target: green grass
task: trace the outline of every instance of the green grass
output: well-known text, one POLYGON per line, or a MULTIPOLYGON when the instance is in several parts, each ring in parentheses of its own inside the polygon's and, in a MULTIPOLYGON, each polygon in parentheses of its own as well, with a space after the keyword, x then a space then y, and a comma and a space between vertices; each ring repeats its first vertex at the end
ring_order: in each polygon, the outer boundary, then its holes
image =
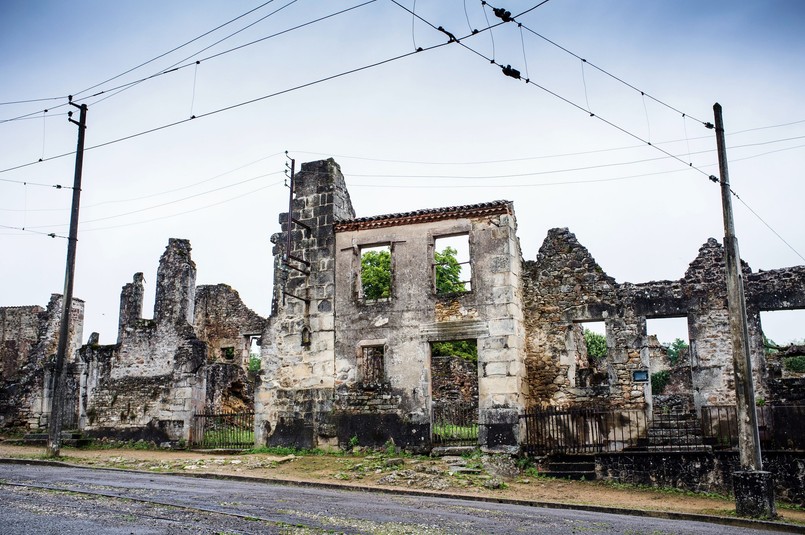
POLYGON ((445 423, 437 423, 433 425, 432 431, 433 435, 437 435, 441 437, 445 440, 458 439, 466 440, 477 439, 478 435, 478 426, 474 425, 464 426, 445 423))
POLYGON ((225 447, 233 445, 254 445, 254 431, 251 429, 245 429, 233 427, 231 428, 222 428, 205 431, 202 442, 199 445, 203 447, 225 447))

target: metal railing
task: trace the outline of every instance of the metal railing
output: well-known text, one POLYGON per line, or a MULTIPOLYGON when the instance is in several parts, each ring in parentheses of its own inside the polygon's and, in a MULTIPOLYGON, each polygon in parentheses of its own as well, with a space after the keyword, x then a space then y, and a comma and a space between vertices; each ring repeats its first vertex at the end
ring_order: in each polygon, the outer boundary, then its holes
POLYGON ((228 449, 246 449, 254 447, 254 412, 246 413, 202 413, 194 416, 190 435, 190 446, 194 448, 209 449, 223 448, 228 449))
MULTIPOLYGON (((805 405, 766 405, 756 408, 761 448, 765 450, 780 450, 805 451, 805 405)), ((717 449, 733 449, 738 447, 738 424, 737 407, 733 405, 702 406, 701 418, 703 438, 705 443, 717 449)))
POLYGON ((543 409, 533 409, 520 416, 525 425, 525 439, 522 446, 526 453, 534 455, 561 454, 584 454, 621 451, 625 448, 638 446, 638 441, 646 439, 648 427, 646 412, 642 410, 622 409, 624 410, 566 409, 550 407, 543 409))
POLYGON ((478 407, 476 403, 468 402, 457 402, 433 402, 432 407, 432 441, 434 445, 477 445, 478 439, 478 407))

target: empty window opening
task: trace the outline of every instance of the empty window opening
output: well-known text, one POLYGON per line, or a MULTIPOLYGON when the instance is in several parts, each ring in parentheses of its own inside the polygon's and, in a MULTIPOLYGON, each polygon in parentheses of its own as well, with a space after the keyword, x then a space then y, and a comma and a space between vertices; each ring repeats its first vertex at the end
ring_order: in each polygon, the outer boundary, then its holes
POLYGON ((235 347, 224 347, 220 349, 221 358, 227 361, 233 361, 235 357, 235 347))
POLYGON ((805 345, 805 310, 777 310, 775 311, 762 311, 760 314, 761 326, 767 353, 774 349, 793 345, 805 345))
POLYGON ((659 346, 665 353, 670 365, 674 365, 678 362, 688 360, 689 343, 688 326, 686 317, 677 317, 675 318, 652 318, 646 320, 646 331, 649 337, 649 348, 659 346))
POLYGON ((391 250, 390 245, 383 245, 361 248, 360 253, 361 260, 360 273, 360 296, 367 301, 385 300, 391 298, 391 284, 392 280, 391 261, 391 250))
POLYGON ((576 386, 583 387, 593 387, 608 384, 609 380, 606 365, 606 359, 608 354, 606 338, 606 326, 604 321, 588 321, 574 324, 569 334, 572 338, 572 344, 568 343, 568 347, 576 347, 575 363, 576 367, 575 374, 576 386))
POLYGON ((259 357, 261 350, 262 337, 259 335, 246 335, 248 352, 249 356, 257 356, 259 357))
MULTIPOLYGON (((431 342, 432 441, 436 444, 459 444, 476 445, 478 438, 478 386, 479 380, 477 344, 475 340, 431 342)), ((498 373, 500 370, 491 370, 490 373, 498 373)))
POLYGON ((674 318, 650 318, 646 320, 646 330, 648 337, 649 363, 649 375, 655 412, 657 409, 687 411, 693 407, 690 349, 687 318, 682 316, 674 318))
POLYGON ((359 356, 358 369, 360 381, 364 386, 369 385, 378 385, 384 382, 384 345, 377 345, 375 346, 362 346, 359 356))
POLYGON ((472 290, 472 269, 469 248, 469 234, 463 234, 455 236, 436 238, 434 242, 434 283, 436 294, 443 295, 468 292, 472 290))
POLYGON ((260 335, 247 335, 246 338, 247 342, 248 356, 246 366, 249 372, 256 373, 261 369, 262 362, 261 361, 261 345, 262 339, 260 335))

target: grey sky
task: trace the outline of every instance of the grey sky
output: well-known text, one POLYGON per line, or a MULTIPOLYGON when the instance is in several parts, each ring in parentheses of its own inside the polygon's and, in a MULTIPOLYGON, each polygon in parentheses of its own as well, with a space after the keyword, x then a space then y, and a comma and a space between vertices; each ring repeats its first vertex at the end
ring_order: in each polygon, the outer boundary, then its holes
MULTIPOLYGON (((501 199, 514 200, 524 257, 533 260, 549 227, 569 227, 608 273, 621 282, 679 278, 708 237, 723 238, 718 188, 706 176, 717 173, 714 137, 700 122, 711 121, 714 101, 724 105, 733 190, 798 252, 805 255, 805 212, 802 208, 805 113, 800 106, 805 77, 804 5, 799 2, 597 1, 553 0, 518 19, 525 27, 510 23, 465 39, 462 43, 592 113, 595 117, 537 87, 502 75, 500 68, 456 43, 428 50, 448 38, 388 0, 382 0, 214 58, 205 58, 361 3, 277 0, 165 57, 82 94, 90 106, 87 145, 91 147, 176 122, 180 124, 86 152, 75 296, 87 300, 86 334, 98 330, 104 343, 114 342, 120 288, 138 271, 145 272, 149 308, 152 304, 157 261, 170 237, 191 239, 200 284, 225 282, 237 289, 248 306, 265 315, 269 312, 271 271, 269 235, 279 230, 277 215, 288 202, 282 183, 286 149, 299 162, 333 156, 342 166, 358 216, 501 199), (427 50, 402 59, 210 115, 215 111, 412 52, 415 45, 427 50), (595 70, 593 63, 679 111, 672 110, 595 70), (116 93, 112 89, 175 66, 183 67, 116 93), (284 9, 208 49, 199 51, 279 8, 284 9), (586 64, 529 31, 536 32, 587 60, 586 64), (693 170, 643 141, 647 141, 693 165, 693 170), (601 117, 636 136, 602 122, 601 117)), ((0 5, 0 102, 73 95, 168 51, 261 4, 257 2, 72 2, 7 0, 0 5)), ((32 185, 72 183, 73 154, 0 174, 0 225, 67 235, 70 191, 32 185)), ((62 289, 66 240, 0 227, 0 305, 43 304, 62 289)), ((26 119, 0 122, 0 171, 75 150, 75 129, 62 114, 66 98, 0 106, 0 121, 30 114, 26 119)), ((743 257, 756 271, 805 263, 737 199, 736 225, 743 257)), ((416 14, 460 37, 499 21, 478 2, 418 0, 416 14)), ((803 338, 803 316, 792 313, 780 320, 782 337, 803 338)), ((517 14, 539 3, 519 1, 499 5, 517 14)))

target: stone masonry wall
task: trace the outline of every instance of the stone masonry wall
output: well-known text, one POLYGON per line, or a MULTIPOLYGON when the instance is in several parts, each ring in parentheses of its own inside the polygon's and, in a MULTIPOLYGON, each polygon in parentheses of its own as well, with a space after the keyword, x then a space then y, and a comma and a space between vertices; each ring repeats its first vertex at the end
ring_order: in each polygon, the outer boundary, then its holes
POLYGON ((430 444, 432 389, 430 342, 462 340, 476 340, 478 350, 479 444, 488 450, 516 448, 519 434, 518 416, 522 408, 524 392, 522 290, 520 285, 521 257, 515 231, 516 225, 510 202, 500 202, 387 215, 341 222, 336 228, 336 302, 335 386, 339 396, 335 411, 338 424, 339 444, 347 441, 353 428, 361 444, 391 439, 408 447, 428 449, 430 444), (438 237, 468 235, 472 275, 471 292, 440 296, 434 291, 433 276, 434 243, 438 237), (368 402, 361 411, 341 392, 352 392, 361 388, 359 357, 364 346, 383 347, 383 386, 397 403, 380 418, 368 402), (391 298, 371 301, 364 300, 360 293, 360 248, 387 244, 391 252, 391 298))
POLYGON ((297 445, 334 443, 333 427, 330 420, 334 391, 334 355, 335 237, 333 227, 336 220, 354 218, 354 212, 339 166, 331 159, 301 164, 301 171, 295 175, 291 214, 281 214, 279 220, 284 232, 272 236, 274 258, 274 292, 271 317, 263 335, 262 368, 255 395, 255 439, 258 444, 297 445), (286 258, 288 233, 291 239, 290 258, 286 258))
POLYGON ((201 370, 207 359, 206 344, 196 336, 192 324, 194 317, 196 268, 190 256, 190 245, 187 240, 171 239, 159 262, 153 320, 142 319, 143 274, 135 274, 133 282, 124 286, 121 295, 121 313, 118 342, 113 346, 98 346, 90 343, 82 349, 82 420, 85 430, 97 435, 127 433, 131 435, 163 440, 188 439, 192 415, 203 410, 205 398, 205 377, 201 370))
MULTIPOLYGON (((527 262, 525 280, 525 314, 528 333, 526 362, 530 396, 528 405, 593 405, 603 407, 652 407, 650 383, 632 381, 634 371, 648 370, 653 345, 646 332, 646 318, 686 317, 689 328, 689 360, 694 406, 734 403, 734 376, 725 287, 723 247, 713 239, 704 244, 682 278, 676 281, 660 281, 637 284, 617 283, 606 275, 567 229, 552 229, 543 243, 536 262, 527 262), (601 319, 606 323, 608 355, 606 361, 609 377, 608 392, 595 392, 574 384, 574 355, 578 353, 572 331, 574 323, 601 319)), ((744 262, 743 273, 746 287, 750 346, 757 397, 765 399, 768 394, 766 367, 759 311, 805 308, 805 268, 801 266, 754 274, 744 262)))
MULTIPOLYGON (((37 429, 46 427, 50 410, 52 379, 49 371, 57 349, 62 310, 62 296, 53 293, 46 308, 38 306, 10 307, 0 307, 0 427, 11 427, 37 429)), ((71 324, 68 334, 69 338, 65 360, 64 382, 69 385, 74 383, 76 351, 80 345, 83 330, 84 302, 74 297, 71 312, 71 324)), ((65 412, 74 411, 77 404, 75 389, 69 388, 65 393, 65 412)), ((68 418, 71 423, 75 418, 74 414, 68 418)))

